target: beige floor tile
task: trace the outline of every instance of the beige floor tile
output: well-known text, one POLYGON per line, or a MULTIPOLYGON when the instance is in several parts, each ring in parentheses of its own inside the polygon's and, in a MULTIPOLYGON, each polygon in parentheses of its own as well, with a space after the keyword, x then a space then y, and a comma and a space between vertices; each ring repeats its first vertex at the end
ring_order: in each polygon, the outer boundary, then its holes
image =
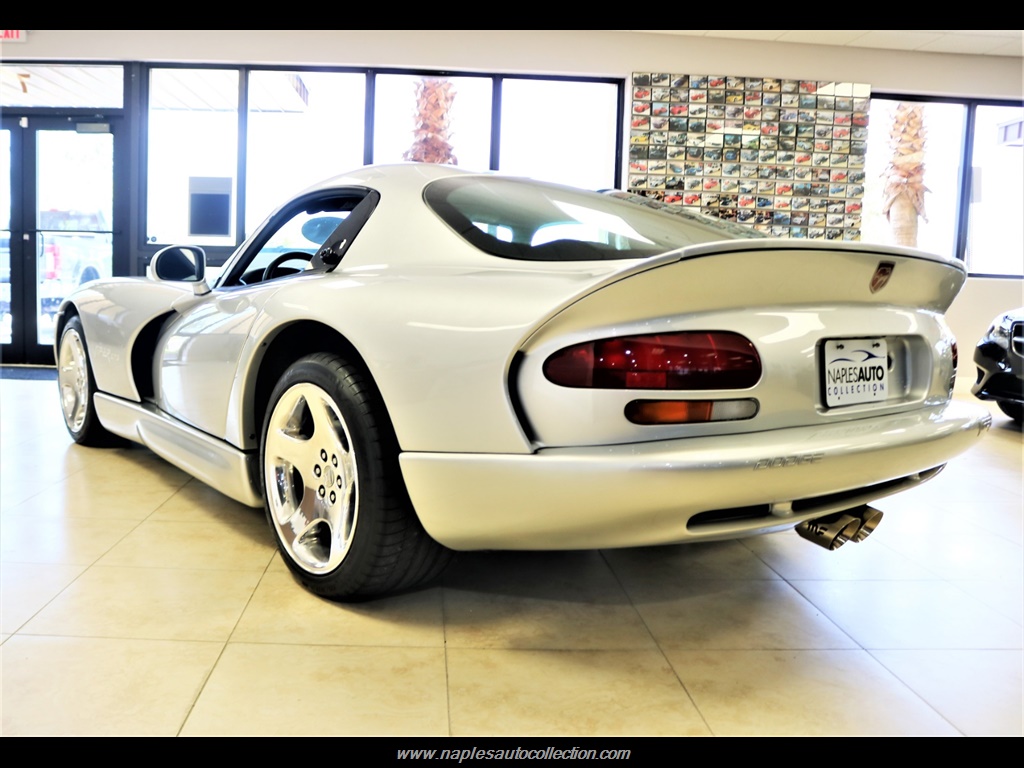
POLYGON ((20 515, 5 515, 0 520, 0 562, 47 563, 74 565, 88 565, 94 562, 127 536, 138 523, 132 520, 111 519, 107 520, 75 519, 63 519, 51 517, 34 518, 20 515))
POLYGON ((191 479, 159 507, 149 518, 154 521, 195 522, 208 522, 212 520, 221 520, 230 525, 267 525, 265 511, 261 508, 252 508, 230 499, 199 480, 191 479))
POLYGON ((1024 525, 1022 525, 1022 509, 1024 509, 1024 493, 1010 501, 996 506, 989 506, 981 510, 972 510, 971 519, 975 527, 980 531, 995 535, 1008 542, 1020 547, 1024 544, 1024 525))
POLYGON ((449 648, 615 649, 655 648, 651 636, 600 554, 592 552, 491 553, 462 556, 444 577, 445 638, 449 648))
POLYGON ((1003 580, 995 581, 978 580, 974 581, 968 581, 958 580, 951 583, 983 604, 995 610, 1003 616, 1019 625, 1024 626, 1024 581, 1003 580))
POLYGON ((57 443, 45 443, 33 442, 0 449, 4 469, 3 482, 0 486, 0 507, 5 513, 8 509, 36 496, 54 484, 98 462, 102 463, 106 451, 94 450, 74 445, 66 436, 57 443))
MULTIPOLYGON (((751 537, 743 540, 743 545, 785 579, 841 580, 881 579, 906 580, 935 578, 936 574, 888 546, 874 535, 861 543, 848 543, 833 552, 815 545, 791 531, 763 536, 751 537)), ((887 523, 883 514, 882 527, 887 523)))
POLYGON ((268 566, 267 571, 269 573, 291 573, 280 552, 275 545, 275 551, 268 566))
POLYGON ((1019 651, 992 650, 950 650, 928 651, 915 650, 911 651, 873 651, 871 655, 967 736, 1024 736, 1024 719, 1022 681, 1022 658, 1019 651))
POLYGON ((0 567, 0 632, 15 632, 83 572, 85 566, 72 566, 44 564, 3 563, 0 567))
POLYGON ((440 648, 364 648, 327 646, 257 645, 233 643, 228 646, 190 714, 183 735, 447 735, 448 727, 444 650, 440 648))
POLYGON ((708 579, 750 579, 754 580, 779 579, 779 575, 754 554, 740 541, 724 541, 670 546, 605 550, 604 555, 613 570, 621 580, 632 584, 641 583, 658 584, 677 583, 708 579))
POLYGON ((435 588, 363 603, 341 604, 322 599, 307 591, 286 571, 268 571, 262 578, 232 635, 233 642, 321 645, 444 647, 444 634, 440 588, 435 588))
POLYGON ((179 522, 155 520, 144 521, 105 555, 99 564, 105 566, 155 567, 237 570, 244 569, 263 571, 275 550, 269 529, 262 522, 249 525, 232 525, 222 520, 213 519, 207 522, 179 522))
MULTIPOLYGON (((1024 550, 1021 545, 1007 538, 963 523, 975 514, 967 507, 956 513, 941 511, 888 515, 874 536, 863 544, 868 547, 878 534, 879 543, 883 543, 936 576, 957 579, 1009 579, 1017 582, 1024 581, 1024 550)), ((1019 508, 1017 515, 1023 514, 1019 508)))
POLYGON ((670 650, 666 654, 712 732, 719 736, 792 735, 866 736, 871 735, 955 735, 957 730, 868 654, 858 650, 832 651, 801 650, 703 651, 670 650))
POLYGON ((144 469, 145 462, 127 462, 112 454, 113 467, 105 467, 103 463, 75 473, 61 481, 47 487, 31 498, 7 509, 6 514, 51 517, 55 516, 82 518, 143 520, 175 494, 178 486, 144 469))
POLYGON ((261 576, 257 571, 239 571, 114 567, 97 567, 90 569, 38 613, 20 632, 27 635, 88 636, 151 639, 227 641, 261 576))
POLYGON ((853 648, 856 643, 787 583, 772 580, 750 581, 704 580, 685 584, 666 585, 662 588, 648 584, 640 588, 627 584, 627 589, 643 619, 662 648, 719 649, 778 649, 853 648))
POLYGON ((513 651, 466 649, 448 649, 451 726, 453 736, 496 735, 534 736, 661 735, 701 735, 709 732, 685 691, 661 652, 650 650, 618 651, 513 651))
POLYGON ((835 622, 862 647, 868 649, 1022 649, 1022 626, 1011 621, 951 584, 937 581, 925 582, 875 581, 851 582, 827 582, 801 581, 793 585, 825 615, 835 622))
POLYGON ((2 734, 7 735, 176 735, 207 676, 214 665, 223 646, 219 643, 81 638, 19 636, 9 638, 0 649, 2 672, 2 734))
POLYGON ((791 532, 731 542, 596 552, 464 554, 438 585, 394 598, 351 605, 323 602, 298 586, 277 551, 262 510, 243 507, 142 449, 86 449, 72 444, 61 421, 52 382, 0 382, 0 632, 4 733, 174 734, 188 719, 187 733, 332 734, 547 734, 688 733, 1020 734, 1021 638, 1024 616, 1023 434, 1000 417, 983 441, 920 489, 880 501, 887 517, 869 541, 834 552, 819 550, 791 532), (43 636, 35 632, 125 635, 121 638, 43 636), (142 636, 215 640, 130 639, 142 636))
POLYGON ((56 381, 39 381, 16 379, 4 379, 0 393, 0 405, 3 409, 4 418, 0 426, 0 438, 6 446, 7 441, 14 443, 30 442, 38 439, 40 434, 63 436, 70 444, 70 439, 64 426, 59 405, 59 396, 56 381))

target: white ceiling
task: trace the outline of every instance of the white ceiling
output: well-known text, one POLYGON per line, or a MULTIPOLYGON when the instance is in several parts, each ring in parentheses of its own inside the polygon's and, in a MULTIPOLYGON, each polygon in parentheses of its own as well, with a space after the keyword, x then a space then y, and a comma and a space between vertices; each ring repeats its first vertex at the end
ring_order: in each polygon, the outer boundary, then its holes
POLYGON ((635 32, 743 40, 814 44, 851 47, 941 53, 1022 57, 1023 30, 775 30, 755 29, 751 30, 630 30, 635 32))

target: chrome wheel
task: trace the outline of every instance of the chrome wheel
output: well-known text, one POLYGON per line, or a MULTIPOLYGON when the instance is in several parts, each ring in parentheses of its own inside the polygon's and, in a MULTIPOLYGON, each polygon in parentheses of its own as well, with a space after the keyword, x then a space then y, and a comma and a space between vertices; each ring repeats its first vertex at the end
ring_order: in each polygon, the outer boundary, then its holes
POLYGON ((84 427, 90 405, 89 376, 87 357, 83 340, 77 329, 69 327, 63 336, 60 347, 58 365, 58 378, 63 416, 68 429, 74 434, 80 433, 84 427))
POLYGON ((278 399, 269 417, 264 450, 264 479, 270 516, 283 547, 297 566, 312 574, 323 574, 336 569, 346 557, 352 544, 358 517, 358 472, 351 435, 338 405, 327 392, 315 384, 305 382, 292 385, 278 399))
POLYGON ((268 522, 274 531, 283 560, 298 580, 315 594, 334 600, 356 600, 412 588, 435 577, 450 559, 450 553, 427 535, 411 506, 399 465, 399 447, 380 393, 365 368, 333 353, 308 354, 287 367, 271 393, 262 423, 260 461, 268 522))

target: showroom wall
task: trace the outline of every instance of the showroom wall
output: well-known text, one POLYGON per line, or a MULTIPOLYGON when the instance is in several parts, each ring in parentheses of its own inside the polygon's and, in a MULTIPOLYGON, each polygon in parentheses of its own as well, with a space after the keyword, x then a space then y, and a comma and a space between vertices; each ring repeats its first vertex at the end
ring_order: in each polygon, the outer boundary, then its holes
MULTIPOLYGON (((925 53, 767 42, 752 42, 609 30, 230 30, 31 30, 25 43, 3 45, 0 56, 22 60, 120 61, 370 66, 501 72, 515 74, 587 75, 628 79, 633 71, 704 72, 869 83, 873 92, 1022 100, 1024 67, 1021 58, 925 53)), ((948 317, 965 350, 982 334, 995 312, 1024 304, 1021 279, 971 278, 948 317)), ((1021 226, 1019 210, 1007 216, 1007 226, 1021 226)), ((580 129, 586 129, 586 115, 579 115, 580 129)))
POLYGON ((1 51, 7 57, 59 60, 135 60, 139 61, 376 66, 622 77, 636 71, 694 72, 727 70, 733 74, 758 74, 766 76, 870 83, 874 90, 933 95, 994 97, 1020 100, 1022 92, 1022 64, 1020 58, 920 53, 796 44, 739 41, 608 30, 324 30, 98 30, 32 30, 25 44, 6 44, 1 51))

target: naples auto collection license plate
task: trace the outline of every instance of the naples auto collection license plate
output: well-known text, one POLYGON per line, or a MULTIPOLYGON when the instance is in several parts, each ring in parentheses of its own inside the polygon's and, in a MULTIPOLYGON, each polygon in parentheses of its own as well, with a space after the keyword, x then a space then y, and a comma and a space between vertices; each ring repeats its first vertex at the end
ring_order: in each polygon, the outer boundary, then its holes
POLYGON ((824 384, 827 407, 835 407, 863 403, 884 402, 888 394, 888 357, 886 340, 876 339, 846 339, 826 341, 824 349, 824 384))

